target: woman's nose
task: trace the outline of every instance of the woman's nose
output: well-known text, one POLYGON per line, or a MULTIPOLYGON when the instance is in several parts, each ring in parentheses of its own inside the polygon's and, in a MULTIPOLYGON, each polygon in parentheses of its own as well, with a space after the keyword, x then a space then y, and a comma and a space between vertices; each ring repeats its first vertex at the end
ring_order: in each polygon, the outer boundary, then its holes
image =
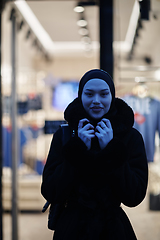
POLYGON ((95 94, 94 98, 93 99, 94 104, 95 103, 99 103, 100 101, 98 94, 95 94))

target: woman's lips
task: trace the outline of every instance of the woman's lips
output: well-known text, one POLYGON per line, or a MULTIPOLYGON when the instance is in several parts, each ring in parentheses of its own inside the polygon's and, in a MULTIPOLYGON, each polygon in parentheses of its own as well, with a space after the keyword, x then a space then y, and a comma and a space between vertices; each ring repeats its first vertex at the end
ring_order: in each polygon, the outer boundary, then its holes
POLYGON ((91 108, 93 112, 99 112, 103 109, 100 107, 93 107, 91 108))

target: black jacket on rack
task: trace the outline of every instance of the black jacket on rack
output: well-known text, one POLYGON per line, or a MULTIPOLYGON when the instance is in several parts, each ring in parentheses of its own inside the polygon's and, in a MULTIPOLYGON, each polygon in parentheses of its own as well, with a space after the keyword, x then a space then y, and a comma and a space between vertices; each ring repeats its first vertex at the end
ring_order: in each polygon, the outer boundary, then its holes
POLYGON ((103 150, 100 149, 98 141, 95 137, 93 140, 91 149, 89 151, 83 141, 77 135, 77 122, 84 117, 80 110, 76 107, 76 101, 73 101, 67 108, 65 112, 65 117, 69 124, 70 129, 75 131, 75 135, 70 138, 67 143, 63 146, 62 141, 62 130, 61 128, 54 134, 46 164, 43 173, 43 179, 41 188, 42 194, 47 201, 54 203, 60 203, 67 202, 67 206, 61 214, 58 220, 54 234, 53 240, 117 240, 121 239, 126 240, 136 240, 136 236, 128 218, 121 206, 121 203, 129 207, 134 207, 140 204, 143 200, 146 194, 148 179, 148 167, 143 139, 141 135, 137 130, 133 128, 134 119, 134 115, 132 110, 123 100, 116 98, 115 103, 116 113, 109 117, 113 130, 113 138, 103 150))

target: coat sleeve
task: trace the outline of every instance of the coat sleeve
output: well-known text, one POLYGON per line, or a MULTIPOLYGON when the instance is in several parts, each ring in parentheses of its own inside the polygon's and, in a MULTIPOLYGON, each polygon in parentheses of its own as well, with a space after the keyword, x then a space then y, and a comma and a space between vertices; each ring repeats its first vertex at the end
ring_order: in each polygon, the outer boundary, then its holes
POLYGON ((132 129, 132 132, 127 144, 125 145, 123 141, 117 138, 115 138, 108 144, 106 148, 99 153, 98 156, 100 162, 100 166, 104 174, 104 168, 105 170, 105 180, 109 185, 113 194, 118 201, 129 207, 134 207, 141 203, 144 198, 146 194, 147 187, 148 181, 148 166, 144 144, 143 139, 140 133, 136 129, 132 129))
POLYGON ((66 161, 63 155, 62 136, 62 129, 60 128, 54 135, 51 144, 49 152, 45 166, 43 171, 42 178, 41 192, 44 198, 48 201, 54 203, 58 203, 62 202, 66 200, 73 187, 77 175, 76 171, 77 171, 75 167, 70 164, 69 161, 66 161))

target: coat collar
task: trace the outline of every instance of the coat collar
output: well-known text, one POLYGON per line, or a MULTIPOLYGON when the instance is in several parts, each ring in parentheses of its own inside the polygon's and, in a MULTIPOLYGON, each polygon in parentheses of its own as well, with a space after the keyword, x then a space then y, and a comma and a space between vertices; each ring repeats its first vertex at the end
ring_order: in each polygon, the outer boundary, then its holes
POLYGON ((128 131, 129 130, 133 127, 134 121, 134 114, 132 108, 127 105, 128 104, 121 99, 117 98, 116 97, 115 106, 117 110, 117 114, 109 119, 111 122, 114 133, 118 134, 124 132, 128 131))
MULTIPOLYGON (((116 98, 115 99, 115 107, 116 111, 112 114, 104 115, 103 118, 105 117, 109 119, 111 123, 113 130, 114 134, 116 134, 116 135, 129 130, 133 125, 134 123, 134 115, 133 111, 122 99, 116 98)), ((68 123, 71 128, 77 130, 78 124, 80 119, 87 118, 90 120, 89 117, 84 109, 81 104, 78 98, 77 97, 74 101, 69 104, 64 113, 64 117, 65 119, 68 123)))

